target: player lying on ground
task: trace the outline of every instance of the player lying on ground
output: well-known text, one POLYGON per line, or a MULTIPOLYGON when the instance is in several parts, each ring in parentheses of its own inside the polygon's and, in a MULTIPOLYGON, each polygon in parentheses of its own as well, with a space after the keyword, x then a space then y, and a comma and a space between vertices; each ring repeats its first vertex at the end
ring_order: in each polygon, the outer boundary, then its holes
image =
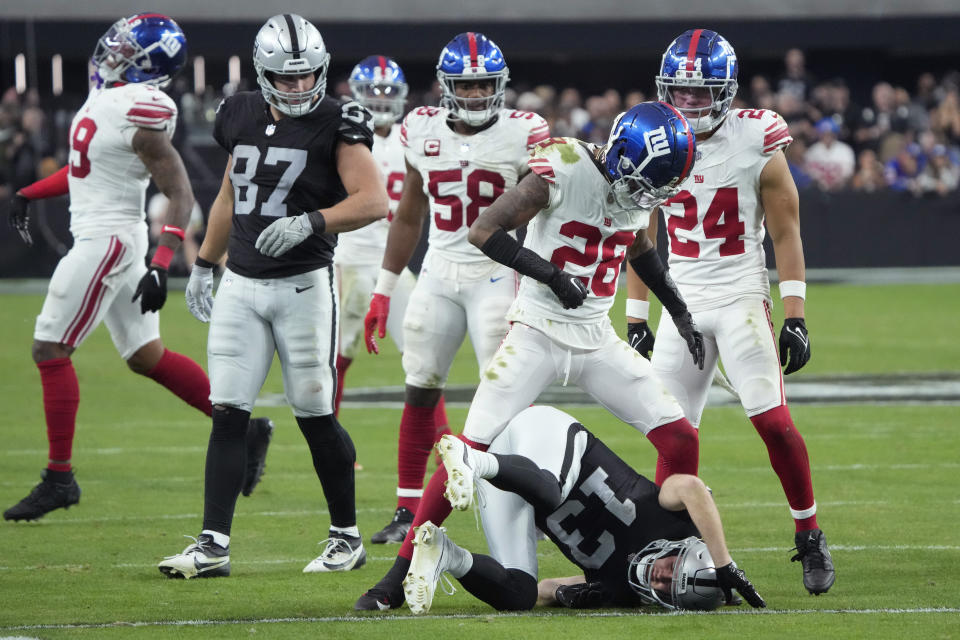
POLYGON ((429 611, 442 572, 452 574, 469 592, 498 610, 525 610, 539 604, 558 603, 569 607, 632 606, 647 603, 674 609, 712 610, 723 604, 740 604, 734 589, 754 607, 766 607, 765 602, 729 555, 716 505, 702 481, 691 474, 673 474, 659 487, 635 471, 571 416, 552 407, 536 406, 519 413, 483 452, 470 448, 457 438, 445 435, 437 445, 449 478, 446 495, 452 504, 468 508, 476 490, 491 556, 471 553, 452 542, 441 529, 428 521, 416 529, 412 562, 404 584, 405 598, 414 614, 429 611), (582 576, 542 582, 538 598, 537 527, 573 562, 584 571, 582 576))

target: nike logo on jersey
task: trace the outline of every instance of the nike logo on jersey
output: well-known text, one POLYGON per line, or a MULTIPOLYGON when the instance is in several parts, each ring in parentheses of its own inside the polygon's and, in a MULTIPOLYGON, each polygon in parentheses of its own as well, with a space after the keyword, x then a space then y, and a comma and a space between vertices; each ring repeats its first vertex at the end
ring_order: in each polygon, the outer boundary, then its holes
POLYGON ((314 287, 316 285, 309 285, 311 286, 303 287, 304 288, 299 287, 295 287, 295 290, 298 294, 310 289, 314 287))
POLYGON ((495 277, 497 278, 491 277, 489 282, 494 283, 504 278, 506 276, 495 277))
POLYGON ((797 336, 806 349, 808 345, 808 338, 804 336, 803 332, 797 328, 788 328, 789 332, 797 336))

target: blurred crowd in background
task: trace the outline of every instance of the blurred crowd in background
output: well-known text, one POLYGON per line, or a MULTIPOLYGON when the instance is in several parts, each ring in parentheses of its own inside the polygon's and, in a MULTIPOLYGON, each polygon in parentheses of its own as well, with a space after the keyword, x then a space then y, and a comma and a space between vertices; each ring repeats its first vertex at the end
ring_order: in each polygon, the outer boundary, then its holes
MULTIPOLYGON (((775 77, 741 74, 739 94, 733 107, 777 110, 787 121, 795 141, 786 152, 797 185, 802 190, 875 192, 889 190, 919 197, 942 197, 956 190, 960 181, 960 70, 941 74, 921 73, 912 87, 894 86, 886 82, 876 83, 868 95, 854 96, 844 78, 830 77, 826 70, 808 70, 802 50, 792 49, 786 53, 780 74, 775 77)), ((11 87, 0 97, 0 198, 7 199, 15 190, 57 170, 67 162, 69 126, 75 110, 84 98, 57 99, 57 105, 45 104, 35 89, 19 94, 11 87)), ((539 112, 548 120, 553 136, 571 136, 594 142, 604 142, 615 115, 635 103, 657 98, 650 77, 650 89, 625 92, 609 89, 599 95, 583 96, 575 87, 531 86, 515 78, 508 92, 507 107, 539 112)), ((182 78, 167 90, 180 104, 181 115, 175 142, 187 161, 188 170, 197 169, 219 182, 219 170, 206 167, 196 147, 213 147, 211 132, 215 109, 222 95, 253 87, 249 80, 223 87, 222 92, 193 93, 182 78)), ((440 91, 436 84, 425 92, 412 85, 408 107, 439 104, 440 91)), ((331 94, 345 96, 350 93, 345 77, 330 83, 331 94)), ((218 155, 211 167, 223 162, 218 155)))

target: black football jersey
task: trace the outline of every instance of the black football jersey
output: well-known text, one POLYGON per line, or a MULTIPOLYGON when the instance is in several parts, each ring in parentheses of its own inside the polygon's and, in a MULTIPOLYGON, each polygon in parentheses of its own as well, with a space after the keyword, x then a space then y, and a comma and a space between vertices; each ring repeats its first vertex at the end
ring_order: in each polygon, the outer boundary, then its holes
POLYGON ((260 91, 238 93, 224 100, 218 108, 214 130, 214 138, 234 158, 230 176, 234 189, 234 207, 232 229, 229 241, 227 267, 242 276, 256 278, 278 278, 306 272, 331 264, 337 240, 336 234, 314 234, 282 256, 274 258, 263 255, 254 247, 259 234, 279 217, 292 216, 333 206, 348 196, 337 171, 336 152, 338 142, 361 143, 373 148, 372 116, 356 102, 343 103, 328 96, 323 97, 316 109, 305 115, 274 120, 260 91))
MULTIPOLYGON (((588 443, 580 462, 580 473, 568 497, 553 513, 535 513, 538 526, 560 549, 566 557, 583 569, 588 582, 603 582, 606 595, 612 603, 626 605, 636 604, 639 600, 627 583, 627 572, 630 556, 658 538, 679 540, 699 533, 685 510, 677 512, 664 509, 659 503, 659 487, 635 471, 588 431, 588 443)), ((581 425, 576 423, 570 426, 568 443, 572 443, 575 432, 587 430, 581 425)), ((565 460, 562 475, 571 466, 565 460)))

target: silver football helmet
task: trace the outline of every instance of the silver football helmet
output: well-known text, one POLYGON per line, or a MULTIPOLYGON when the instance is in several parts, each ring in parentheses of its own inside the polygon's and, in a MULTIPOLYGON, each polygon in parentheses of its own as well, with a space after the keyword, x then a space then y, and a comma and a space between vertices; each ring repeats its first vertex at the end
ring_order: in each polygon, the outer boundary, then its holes
POLYGON ((269 18, 256 35, 253 53, 253 60, 258 82, 266 101, 288 116, 297 117, 307 114, 317 107, 325 91, 330 57, 319 31, 307 20, 296 14, 280 14, 269 18), (274 75, 300 74, 313 73, 315 77, 315 84, 310 90, 302 92, 285 92, 277 89, 271 80, 274 75))
POLYGON ((725 599, 717 578, 715 564, 704 542, 696 537, 692 536, 680 541, 661 539, 653 541, 633 557, 629 563, 627 579, 630 587, 647 603, 660 605, 668 609, 713 610, 722 605, 725 599), (669 593, 651 587, 651 580, 654 564, 658 559, 676 556, 669 593))

